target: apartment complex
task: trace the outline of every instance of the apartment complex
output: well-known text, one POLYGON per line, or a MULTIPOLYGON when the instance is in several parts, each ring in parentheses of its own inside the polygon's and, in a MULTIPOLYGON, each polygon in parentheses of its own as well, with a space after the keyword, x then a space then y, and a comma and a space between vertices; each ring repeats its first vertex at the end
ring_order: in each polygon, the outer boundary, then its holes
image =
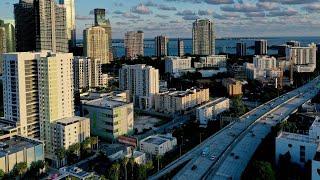
POLYGON ((177 139, 171 135, 167 134, 168 135, 156 135, 150 136, 146 138, 141 140, 139 144, 140 146, 140 150, 146 153, 148 153, 154 155, 158 155, 162 156, 166 153, 174 149, 177 144, 177 139))
POLYGON ((138 107, 141 109, 152 109, 154 100, 154 95, 159 92, 159 70, 154 68, 151 66, 147 66, 143 64, 138 64, 136 65, 123 65, 121 69, 119 69, 119 86, 121 90, 129 90, 130 97, 136 107, 138 107))
POLYGON ((69 42, 69 47, 75 47, 76 45, 76 26, 75 13, 76 15, 75 6, 75 0, 59 0, 59 4, 65 5, 64 6, 66 10, 66 22, 67 34, 67 38, 69 42))
POLYGON ((42 160, 43 162, 44 158, 44 143, 38 140, 21 136, 14 136, 11 138, 5 139, 0 141, 0 169, 4 171, 4 173, 8 173, 13 169, 16 164, 22 162, 26 162, 28 167, 30 167, 31 163, 37 161, 42 160))
POLYGON ((316 60, 317 48, 316 44, 312 43, 313 44, 310 44, 306 47, 289 47, 287 48, 286 57, 287 61, 288 61, 293 63, 297 72, 314 72, 314 71, 316 67, 316 60))
POLYGON ((227 90, 227 94, 228 92, 229 96, 233 96, 242 95, 242 85, 241 81, 235 80, 237 79, 229 78, 225 78, 227 79, 223 79, 222 84, 227 90))
POLYGON ((194 65, 195 68, 225 68, 227 63, 227 56, 225 55, 210 55, 212 56, 202 57, 200 58, 200 62, 195 62, 194 65))
POLYGON ((27 0, 20 0, 15 6, 14 10, 16 27, 17 51, 33 51, 50 50, 54 52, 68 52, 68 41, 66 23, 66 10, 64 6, 57 4, 55 0, 37 0, 33 1, 27 0))
POLYGON ((225 111, 229 110, 230 104, 230 100, 227 98, 217 98, 201 106, 196 109, 196 118, 197 120, 200 124, 200 126, 205 126, 207 125, 209 121, 215 120, 216 116, 225 111))
POLYGON ((209 89, 199 89, 194 88, 184 91, 169 91, 161 93, 155 95, 155 111, 162 113, 169 114, 181 113, 181 112, 189 110, 208 101, 209 101, 209 89))
POLYGON ((184 49, 184 41, 183 40, 179 38, 177 42, 178 44, 178 50, 177 55, 180 57, 184 56, 184 52, 185 54, 184 49))
POLYGON ((98 136, 104 139, 113 140, 122 135, 129 134, 133 133, 134 113, 133 104, 106 98, 101 98, 87 101, 83 101, 82 106, 82 112, 84 117, 90 117, 90 126, 92 135, 98 136))
POLYGON ((255 55, 253 58, 253 63, 255 68, 263 70, 269 69, 273 69, 277 68, 277 61, 275 57, 271 56, 272 57, 268 56, 255 55))
POLYGON ((154 38, 155 46, 155 55, 158 57, 168 56, 168 46, 169 40, 167 36, 158 36, 154 38))
POLYGON ((176 73, 178 73, 183 70, 190 69, 191 67, 191 57, 184 58, 178 57, 167 57, 165 60, 165 72, 174 75, 176 73))
POLYGON ((255 55, 267 55, 268 50, 267 41, 268 40, 256 40, 255 43, 255 55))
POLYGON ((193 54, 198 55, 214 55, 215 53, 215 40, 214 25, 213 21, 212 21, 208 19, 201 19, 203 20, 197 19, 193 24, 192 38, 193 42, 193 54))
POLYGON ((236 44, 236 55, 240 57, 245 56, 247 55, 247 51, 245 50, 247 50, 246 43, 240 42, 236 44))
POLYGON ((89 88, 91 85, 91 76, 93 75, 95 75, 91 73, 91 59, 86 57, 82 57, 76 56, 78 57, 74 57, 73 63, 74 79, 74 89, 75 91, 79 91, 83 89, 89 89, 89 88))
POLYGON ((109 49, 107 45, 108 45, 108 38, 104 28, 99 26, 94 26, 96 27, 91 27, 84 30, 83 34, 84 44, 84 56, 89 57, 92 59, 99 59, 104 64, 109 63, 109 49))
MULTIPOLYGON (((16 51, 16 47, 15 32, 15 28, 13 24, 11 23, 6 23, 2 20, 0 18, 0 28, 4 28, 4 32, 5 42, 6 51, 4 52, 14 52, 16 51)), ((0 37, 1 39, 1 35, 0 37)))
POLYGON ((136 32, 130 31, 126 33, 125 34, 124 42, 125 46, 125 55, 127 59, 136 59, 139 55, 143 56, 144 54, 144 35, 143 31, 138 31, 136 32))
POLYGON ((105 31, 107 38, 107 46, 108 57, 108 61, 104 61, 103 64, 108 63, 111 61, 113 61, 112 44, 112 28, 109 19, 106 19, 106 10, 104 9, 94 9, 94 25, 97 26, 103 27, 105 30, 105 31))

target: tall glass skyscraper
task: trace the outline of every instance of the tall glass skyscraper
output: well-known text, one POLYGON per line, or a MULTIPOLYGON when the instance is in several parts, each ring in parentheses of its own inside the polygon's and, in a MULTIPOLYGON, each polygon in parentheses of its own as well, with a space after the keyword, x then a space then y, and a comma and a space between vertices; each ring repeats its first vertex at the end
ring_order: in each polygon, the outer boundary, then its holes
POLYGON ((208 19, 204 19, 200 20, 198 18, 193 24, 193 29, 192 33, 193 41, 193 54, 198 55, 214 55, 215 53, 215 40, 214 25, 213 21, 212 21, 208 19))

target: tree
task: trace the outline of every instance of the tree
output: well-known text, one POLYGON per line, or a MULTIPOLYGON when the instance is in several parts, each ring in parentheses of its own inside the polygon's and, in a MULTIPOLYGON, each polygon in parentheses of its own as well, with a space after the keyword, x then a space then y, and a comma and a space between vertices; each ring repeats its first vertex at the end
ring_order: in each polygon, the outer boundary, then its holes
POLYGON ((238 117, 242 115, 246 112, 246 108, 242 100, 242 96, 237 96, 233 98, 232 99, 232 106, 231 110, 232 114, 236 117, 238 117))
POLYGON ((1 168, 0 170, 0 179, 3 179, 5 175, 5 173, 1 168))
POLYGON ((128 159, 130 160, 129 161, 131 168, 131 178, 134 179, 133 176, 134 178, 134 174, 133 171, 134 173, 134 168, 135 162, 133 157, 132 157, 128 159))
POLYGON ((26 173, 28 168, 27 165, 27 163, 25 162, 19 162, 21 163, 17 163, 12 170, 11 174, 15 176, 15 177, 17 176, 21 177, 19 178, 22 179, 22 175, 26 173))
POLYGON ((159 155, 156 156, 157 162, 157 168, 159 172, 160 169, 160 161, 162 157, 159 155))
POLYGON ((112 180, 118 180, 120 175, 120 164, 116 162, 117 163, 112 164, 112 165, 109 170, 108 175, 109 179, 112 180))
POLYGON ((58 148, 56 151, 56 155, 59 161, 58 167, 59 166, 60 167, 62 163, 61 162, 66 156, 66 151, 64 147, 60 147, 62 148, 58 148))
MULTIPOLYGON (((98 142, 98 137, 90 137, 90 141, 91 147, 93 147, 97 146, 98 142)), ((98 149, 98 147, 95 148, 98 149)))
POLYGON ((242 178, 242 179, 247 180, 275 180, 276 178, 274 170, 273 170, 271 165, 269 162, 261 161, 254 161, 250 167, 247 170, 244 174, 242 178))
POLYGON ((147 179, 147 169, 145 165, 137 165, 136 168, 137 168, 135 172, 136 172, 136 176, 135 179, 139 180, 143 180, 147 179))
POLYGON ((129 179, 127 177, 127 165, 129 161, 130 160, 126 157, 124 157, 122 161, 122 166, 124 167, 125 173, 124 171, 125 175, 125 180, 129 179))

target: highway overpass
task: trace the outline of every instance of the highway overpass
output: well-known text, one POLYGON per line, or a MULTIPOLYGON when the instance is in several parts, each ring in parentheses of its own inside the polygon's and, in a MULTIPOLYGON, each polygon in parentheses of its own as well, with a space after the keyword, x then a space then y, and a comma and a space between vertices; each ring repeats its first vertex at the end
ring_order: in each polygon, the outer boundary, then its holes
POLYGON ((318 77, 312 81, 301 87, 285 94, 258 107, 240 117, 240 121, 233 122, 181 157, 170 164, 153 176, 149 177, 149 179, 159 179, 180 165, 184 163, 188 162, 174 177, 173 179, 239 179, 241 175, 252 156, 264 137, 270 132, 272 126, 288 118, 290 114, 294 113, 298 107, 315 96, 320 89, 320 78, 318 77), (204 148, 208 148, 209 150, 207 156, 202 156, 201 153, 204 148))

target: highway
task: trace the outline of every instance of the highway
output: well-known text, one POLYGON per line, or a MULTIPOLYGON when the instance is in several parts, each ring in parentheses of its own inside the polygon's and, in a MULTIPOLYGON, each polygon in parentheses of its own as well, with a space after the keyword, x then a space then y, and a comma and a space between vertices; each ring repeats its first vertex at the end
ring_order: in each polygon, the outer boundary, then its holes
POLYGON ((319 76, 317 78, 305 85, 297 89, 287 93, 277 98, 259 106, 251 111, 240 117, 238 122, 233 122, 181 157, 170 164, 153 176, 149 177, 149 179, 158 179, 171 171, 178 166, 188 161, 189 161, 176 175, 173 179, 227 179, 231 177, 238 179, 254 152, 261 142, 262 138, 266 136, 270 131, 271 127, 288 117, 291 113, 295 112, 298 107, 308 100, 315 96, 318 92, 320 88, 319 82, 319 76), (204 148, 208 149, 208 152, 206 156, 201 155, 204 148), (233 164, 233 161, 237 161, 238 163, 233 164), (241 156, 243 152, 246 156, 241 156))

